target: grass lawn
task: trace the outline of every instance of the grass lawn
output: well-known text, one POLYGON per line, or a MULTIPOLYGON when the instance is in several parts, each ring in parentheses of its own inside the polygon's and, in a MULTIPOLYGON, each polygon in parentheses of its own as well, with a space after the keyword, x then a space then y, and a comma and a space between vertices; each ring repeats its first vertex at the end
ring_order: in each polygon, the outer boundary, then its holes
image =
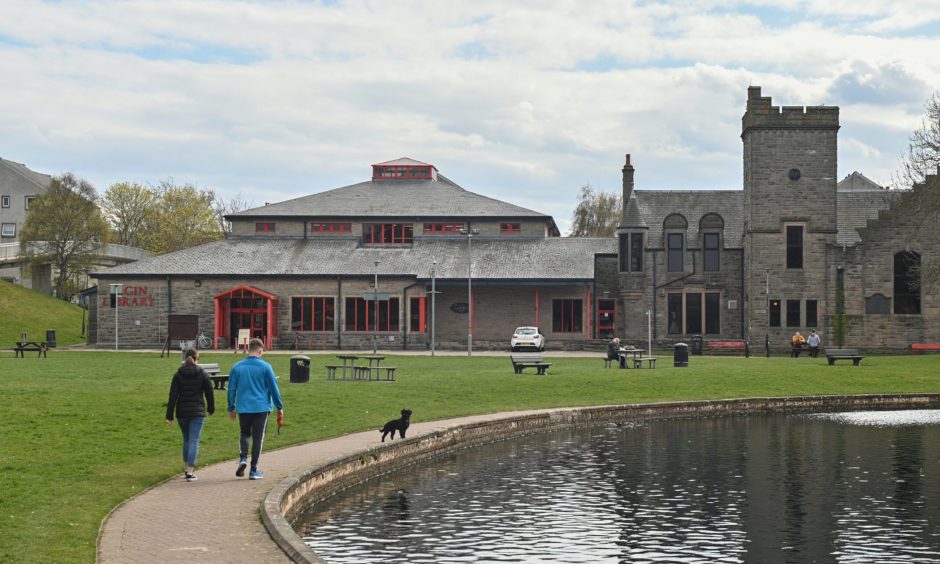
POLYGON ((81 329, 83 313, 81 308, 68 302, 4 281, 0 279, 0 349, 11 349, 20 338, 21 332, 27 331, 31 341, 46 341, 46 330, 56 330, 56 341, 59 346, 84 342, 81 329))
MULTIPOLYGON (((165 426, 164 411, 170 378, 179 360, 177 353, 161 360, 158 353, 69 352, 52 350, 47 359, 14 359, 11 352, 0 353, 0 392, 7 414, 0 423, 0 469, 3 483, 0 498, 0 562, 90 562, 95 560, 95 544, 99 524, 111 508, 142 490, 181 471, 179 430, 165 426)), ((798 395, 940 392, 940 356, 868 356, 858 368, 845 361, 827 367, 825 359, 692 357, 690 368, 676 369, 666 354, 656 370, 603 369, 600 353, 591 358, 552 358, 548 376, 513 374, 507 356, 390 356, 384 363, 398 368, 396 383, 326 381, 323 365, 335 363, 336 357, 311 355, 311 381, 306 384, 289 384, 289 355, 267 354, 281 380, 287 425, 280 434, 268 433, 265 450, 379 427, 404 407, 412 408, 416 422, 463 415, 519 409, 701 399, 798 395)), ((237 457, 237 429, 225 416, 225 397, 220 395, 217 414, 206 421, 199 465, 237 457)), ((203 354, 202 362, 218 362, 224 374, 240 356, 229 354, 203 354)))

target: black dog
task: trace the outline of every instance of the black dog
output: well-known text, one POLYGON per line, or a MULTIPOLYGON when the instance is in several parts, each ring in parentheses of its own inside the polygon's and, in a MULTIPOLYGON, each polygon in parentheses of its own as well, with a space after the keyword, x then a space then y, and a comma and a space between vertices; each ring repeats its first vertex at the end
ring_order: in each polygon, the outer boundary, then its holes
POLYGON ((395 432, 398 431, 400 438, 405 438, 406 431, 410 425, 410 416, 412 415, 412 411, 408 409, 403 409, 401 412, 401 418, 389 421, 384 426, 380 431, 382 434, 382 441, 383 443, 387 435, 391 434, 391 439, 393 440, 395 436, 395 432))

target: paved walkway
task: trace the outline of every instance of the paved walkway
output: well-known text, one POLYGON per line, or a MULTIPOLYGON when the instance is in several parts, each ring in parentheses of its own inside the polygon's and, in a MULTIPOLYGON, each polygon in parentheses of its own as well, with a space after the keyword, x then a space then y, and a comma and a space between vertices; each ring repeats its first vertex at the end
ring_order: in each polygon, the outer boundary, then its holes
MULTIPOLYGON (((216 563, 247 563, 288 562, 287 557, 271 539, 260 520, 259 507, 266 494, 282 479, 303 469, 377 446, 381 436, 377 431, 370 431, 263 453, 260 465, 266 479, 253 481, 234 476, 235 460, 197 469, 198 481, 189 483, 179 477, 168 480, 127 501, 112 512, 102 526, 98 546, 98 561, 104 563, 171 562, 216 563)), ((458 425, 542 412, 537 410, 476 416, 424 423, 413 423, 407 432, 410 438, 458 425)))

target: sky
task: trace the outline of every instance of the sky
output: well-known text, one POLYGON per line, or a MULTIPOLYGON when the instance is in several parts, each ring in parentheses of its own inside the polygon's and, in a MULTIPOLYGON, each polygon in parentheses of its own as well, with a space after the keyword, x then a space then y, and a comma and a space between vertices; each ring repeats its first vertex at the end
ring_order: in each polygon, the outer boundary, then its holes
POLYGON ((624 154, 632 154, 638 189, 742 189, 741 122, 749 86, 757 86, 778 105, 840 106, 839 179, 857 170, 882 185, 890 184, 912 131, 920 125, 926 101, 940 88, 940 3, 933 0, 784 0, 659 2, 622 0, 538 1, 477 0, 315 1, 67 1, 1 0, 0 5, 0 156, 54 176, 68 171, 93 183, 101 194, 117 182, 193 184, 258 206, 369 180, 373 164, 405 156, 428 163, 465 189, 551 215, 566 234, 581 186, 620 193, 624 154))

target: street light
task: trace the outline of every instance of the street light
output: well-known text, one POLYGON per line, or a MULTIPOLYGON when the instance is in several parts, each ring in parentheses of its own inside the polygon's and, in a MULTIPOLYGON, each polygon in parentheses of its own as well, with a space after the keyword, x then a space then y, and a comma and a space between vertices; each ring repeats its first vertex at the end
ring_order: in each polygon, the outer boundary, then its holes
POLYGON ((436 261, 433 260, 431 274, 431 350, 431 356, 435 356, 436 330, 436 271, 436 261))
POLYGON ((469 228, 469 223, 467 228, 458 229, 460 233, 467 235, 468 245, 468 346, 468 356, 472 356, 472 333, 473 311, 472 282, 472 237, 479 234, 479 229, 475 228, 469 228))

